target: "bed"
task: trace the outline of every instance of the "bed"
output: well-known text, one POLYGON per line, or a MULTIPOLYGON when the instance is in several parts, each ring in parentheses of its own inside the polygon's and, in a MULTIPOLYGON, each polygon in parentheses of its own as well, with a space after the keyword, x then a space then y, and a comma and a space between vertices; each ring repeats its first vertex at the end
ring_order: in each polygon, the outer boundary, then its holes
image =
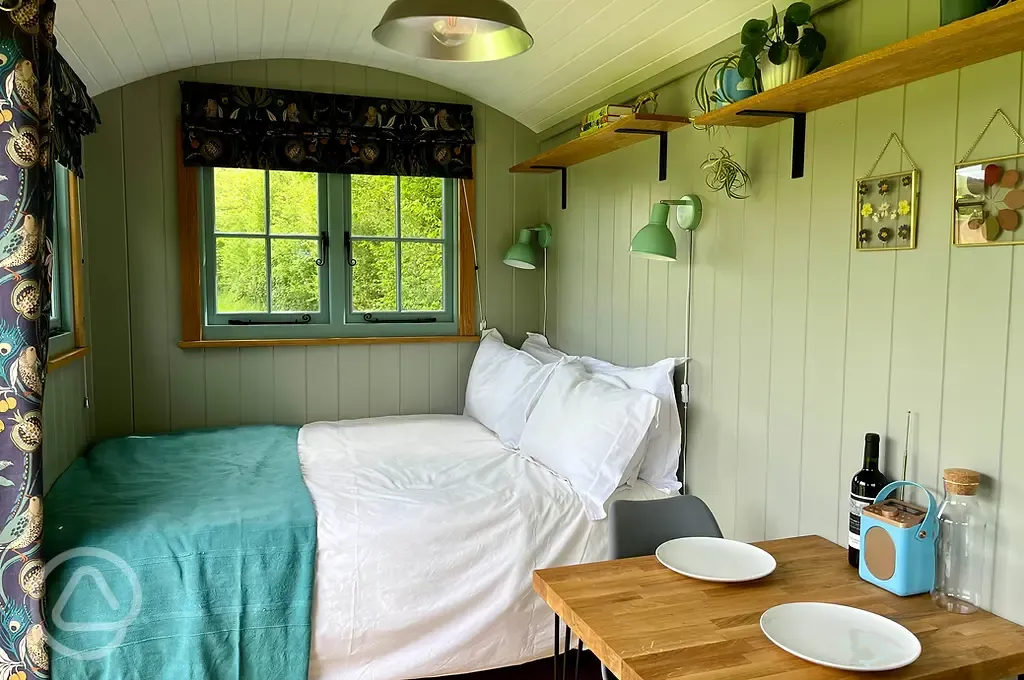
MULTIPOLYGON (((454 674, 520 663, 551 654, 551 614, 531 589, 533 569, 606 559, 608 539, 607 521, 591 522, 569 485, 544 467, 504 448, 493 433, 471 418, 460 416, 409 416, 311 424, 300 430, 298 448, 303 474, 317 510, 318 544, 310 680, 374 679, 385 680, 454 674)), ((616 492, 616 498, 647 499, 665 496, 642 481, 616 492)))
MULTIPOLYGON (((120 639, 111 631, 54 630, 55 640, 73 650, 103 648, 100 659, 53 654, 53 676, 68 680, 119 680, 166 677, 274 679, 303 677, 308 664, 309 678, 395 680, 452 674, 520 663, 551 653, 551 618, 531 589, 532 569, 605 559, 607 523, 589 521, 570 485, 546 468, 503 446, 491 431, 465 416, 403 416, 311 424, 301 428, 249 427, 107 441, 71 466, 46 497, 46 541, 51 558, 72 548, 94 547, 123 556, 142 584, 142 611, 120 639)), ((103 610, 101 589, 75 590, 63 614, 69 620, 103 610)), ((80 567, 73 559, 49 575, 51 610, 80 567)), ((118 585, 116 569, 96 563, 120 603, 131 601, 131 585, 118 585)), ((663 495, 640 481, 615 493, 615 498, 655 498, 663 495)))

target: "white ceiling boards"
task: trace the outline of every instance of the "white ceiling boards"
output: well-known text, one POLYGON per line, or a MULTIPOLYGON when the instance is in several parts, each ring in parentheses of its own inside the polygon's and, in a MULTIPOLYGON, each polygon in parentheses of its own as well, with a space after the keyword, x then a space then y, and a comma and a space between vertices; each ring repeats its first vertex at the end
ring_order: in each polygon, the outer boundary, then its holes
POLYGON ((59 0, 56 21, 59 49, 94 94, 173 69, 244 59, 305 58, 346 62, 391 70, 432 81, 497 108, 539 132, 597 101, 603 101, 737 33, 747 17, 770 14, 770 3, 757 0, 511 0, 537 43, 528 53, 502 61, 476 64, 437 62, 413 58, 382 48, 370 36, 390 0, 59 0))

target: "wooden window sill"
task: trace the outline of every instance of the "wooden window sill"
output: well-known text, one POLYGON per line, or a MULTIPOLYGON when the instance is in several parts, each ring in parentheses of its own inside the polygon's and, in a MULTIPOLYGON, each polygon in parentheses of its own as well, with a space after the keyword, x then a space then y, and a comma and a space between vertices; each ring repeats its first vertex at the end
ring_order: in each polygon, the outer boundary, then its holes
POLYGON ((47 363, 47 370, 52 371, 87 355, 89 351, 89 347, 79 347, 70 351, 54 357, 50 358, 47 363))
POLYGON ((350 345, 375 344, 432 343, 478 342, 481 337, 477 335, 452 335, 448 336, 377 337, 304 338, 290 339, 271 338, 263 339, 222 339, 210 340, 178 341, 178 347, 184 349, 217 348, 243 348, 285 346, 350 345))

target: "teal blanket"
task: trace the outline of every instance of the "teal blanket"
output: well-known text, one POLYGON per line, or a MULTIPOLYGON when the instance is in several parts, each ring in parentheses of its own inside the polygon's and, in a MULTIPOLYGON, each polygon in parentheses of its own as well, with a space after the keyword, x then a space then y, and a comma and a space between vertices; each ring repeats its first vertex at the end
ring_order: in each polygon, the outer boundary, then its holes
POLYGON ((316 541, 315 512, 299 468, 296 427, 261 426, 109 440, 100 444, 61 475, 45 499, 45 550, 54 567, 48 577, 48 614, 53 643, 52 680, 276 680, 306 678, 309 658, 316 541))

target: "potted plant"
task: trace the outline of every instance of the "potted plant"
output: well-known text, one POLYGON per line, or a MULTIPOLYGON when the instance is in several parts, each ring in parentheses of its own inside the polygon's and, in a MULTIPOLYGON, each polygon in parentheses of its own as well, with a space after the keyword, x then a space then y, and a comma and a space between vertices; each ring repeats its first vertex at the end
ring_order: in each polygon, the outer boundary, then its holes
POLYGON ((771 23, 760 19, 751 19, 745 23, 740 36, 743 44, 738 66, 740 75, 746 78, 753 78, 760 69, 762 90, 767 90, 793 81, 805 75, 820 64, 826 44, 826 39, 810 22, 811 8, 806 2, 795 2, 789 6, 781 19, 773 6, 771 23), (764 52, 767 59, 760 58, 764 52))

